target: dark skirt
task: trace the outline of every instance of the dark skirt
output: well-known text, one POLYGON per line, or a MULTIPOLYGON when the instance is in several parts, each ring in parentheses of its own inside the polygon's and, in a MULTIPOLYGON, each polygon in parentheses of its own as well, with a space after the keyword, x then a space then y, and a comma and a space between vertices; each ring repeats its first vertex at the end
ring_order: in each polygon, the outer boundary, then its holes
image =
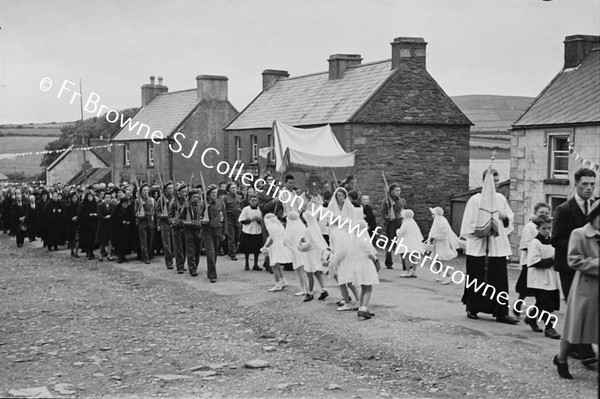
POLYGON ((255 235, 242 232, 241 235, 239 248, 239 252, 246 254, 254 254, 259 253, 261 248, 263 244, 263 238, 262 233, 256 234, 255 235))
POLYGON ((491 314, 496 317, 504 316, 508 314, 508 305, 501 305, 495 296, 502 291, 508 293, 507 262, 506 257, 489 257, 487 277, 485 271, 485 257, 476 257, 468 255, 466 258, 466 273, 470 280, 477 279, 476 283, 468 288, 466 286, 467 281, 465 278, 465 286, 462 301, 468 310, 474 313, 478 312, 491 314), (482 282, 486 283, 475 293, 475 284, 479 287, 482 282), (495 292, 490 288, 486 286, 489 285, 495 288, 495 292))
POLYGON ((522 269, 516 284, 515 288, 517 293, 524 297, 531 297, 535 296, 535 290, 533 289, 527 288, 527 269, 528 269, 527 265, 522 265, 522 269))

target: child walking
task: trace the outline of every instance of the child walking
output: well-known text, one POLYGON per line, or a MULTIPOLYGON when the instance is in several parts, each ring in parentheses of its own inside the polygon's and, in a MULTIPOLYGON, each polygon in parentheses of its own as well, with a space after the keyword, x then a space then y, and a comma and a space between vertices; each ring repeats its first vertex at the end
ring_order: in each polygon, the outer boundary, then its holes
POLYGON ((301 251, 299 246, 301 241, 305 235, 306 227, 300 219, 298 211, 292 211, 287 214, 287 223, 285 228, 284 243, 291 254, 293 267, 300 284, 300 291, 294 294, 296 296, 305 296, 307 293, 307 277, 304 268, 306 261, 306 253, 301 251))
MULTIPOLYGON (((552 339, 560 339, 561 337, 553 327, 550 321, 552 317, 551 313, 560 308, 560 296, 558 286, 558 274, 554 269, 554 249, 551 244, 551 240, 550 236, 552 225, 552 219, 547 215, 540 215, 534 222, 537 228, 538 235, 529 242, 527 250, 527 288, 533 290, 536 300, 535 305, 543 316, 548 315, 542 320, 545 324, 544 335, 552 339)), ((543 332, 537 325, 536 319, 532 318, 526 313, 525 323, 529 325, 534 332, 543 332)))
POLYGON ((322 256, 328 246, 321 232, 321 228, 316 220, 310 212, 305 212, 303 216, 307 223, 307 228, 303 240, 300 245, 300 250, 306 253, 306 259, 305 270, 307 275, 308 285, 307 292, 304 298, 304 302, 308 302, 314 299, 314 283, 315 277, 318 282, 321 290, 318 300, 324 300, 329 296, 328 292, 325 288, 323 274, 326 269, 322 267, 322 256))
POLYGON ((243 208, 238 219, 242 226, 242 231, 240 241, 239 251, 245 254, 245 270, 249 270, 249 255, 253 254, 254 257, 252 270, 259 271, 263 270, 258 265, 258 259, 262 242, 262 227, 261 229, 262 214, 258 207, 258 196, 254 194, 249 197, 249 205, 243 208))
POLYGON ((266 252, 269 256, 275 282, 275 285, 267 291, 273 292, 283 290, 288 284, 284 277, 281 264, 284 263, 289 263, 291 260, 291 255, 284 242, 285 229, 275 214, 269 213, 264 216, 265 227, 269 235, 261 251, 266 252))
MULTIPOLYGON (((374 315, 368 311, 368 308, 374 285, 379 283, 377 271, 375 264, 377 260, 377 252, 370 242, 370 237, 364 233, 361 237, 354 237, 354 245, 352 246, 350 258, 354 264, 355 277, 354 279, 357 285, 360 285, 361 289, 359 301, 359 307, 357 315, 365 319, 369 319, 374 315)), ((368 231, 368 223, 363 220, 358 222, 361 231, 368 231)))
MULTIPOLYGON (((404 259, 408 253, 409 254, 414 251, 420 253, 424 253, 423 240, 423 236, 414 218, 414 212, 409 209, 401 210, 401 217, 403 218, 403 222, 400 228, 396 231, 398 242, 403 244, 401 252, 404 259)), ((409 269, 406 274, 401 275, 400 277, 408 278, 409 277, 416 278, 416 272, 417 264, 412 262, 410 255, 407 260, 410 265, 409 269)))
MULTIPOLYGON (((519 277, 516 284, 516 291, 519 295, 518 299, 523 300, 527 297, 531 297, 535 296, 534 290, 527 288, 528 274, 528 267, 527 263, 528 253, 528 245, 538 234, 537 226, 534 222, 537 217, 544 215, 549 216, 550 214, 550 208, 548 204, 539 201, 534 207, 534 214, 530 221, 526 223, 522 230, 520 243, 519 247, 520 251, 520 264, 522 267, 519 277)), ((513 309, 513 314, 518 318, 520 317, 522 302, 517 300, 516 305, 513 309)))
MULTIPOLYGON (((455 233, 453 232, 449 223, 444 216, 444 212, 441 207, 429 208, 433 218, 433 222, 429 233, 427 243, 433 246, 433 250, 431 256, 433 259, 437 254, 437 259, 441 261, 446 261, 456 258, 458 254, 457 251, 459 240, 455 233)), ((443 266, 439 266, 437 272, 436 282, 440 281, 443 277, 439 275, 443 266)), ((446 285, 451 282, 451 278, 448 276, 440 283, 446 285)))

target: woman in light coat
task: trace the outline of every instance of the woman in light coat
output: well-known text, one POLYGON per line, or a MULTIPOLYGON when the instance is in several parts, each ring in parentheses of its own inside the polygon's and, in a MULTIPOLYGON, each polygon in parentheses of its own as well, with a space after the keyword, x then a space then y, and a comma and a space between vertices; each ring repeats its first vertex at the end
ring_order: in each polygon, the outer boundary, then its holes
MULTIPOLYGON (((560 351, 553 361, 557 368, 560 376, 567 379, 573 378, 568 369, 567 358, 571 344, 598 344, 598 302, 599 298, 598 283, 600 263, 600 201, 596 201, 592 206, 588 218, 588 223, 583 227, 573 230, 570 237, 568 249, 568 262, 570 267, 576 270, 575 275, 567 302, 567 308, 564 323, 563 338, 561 342, 560 351)), ((592 368, 597 364, 597 359, 593 358, 583 361, 585 367, 592 368)))

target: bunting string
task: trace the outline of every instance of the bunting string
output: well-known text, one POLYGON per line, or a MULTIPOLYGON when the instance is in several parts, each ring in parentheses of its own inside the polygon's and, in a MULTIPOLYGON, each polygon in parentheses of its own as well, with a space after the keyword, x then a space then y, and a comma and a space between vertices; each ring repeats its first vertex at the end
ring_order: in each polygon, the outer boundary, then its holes
POLYGON ((576 151, 572 145, 569 145, 569 152, 571 157, 576 161, 577 161, 584 167, 591 169, 597 173, 600 171, 600 164, 597 163, 591 160, 587 159, 583 157, 576 151))
POLYGON ((60 153, 64 152, 68 150, 75 151, 89 151, 95 149, 106 148, 110 148, 113 146, 123 146, 125 143, 116 143, 112 144, 98 146, 78 147, 68 147, 63 149, 55 150, 34 151, 30 152, 16 153, 12 153, 0 154, 0 160, 13 160, 18 157, 21 157, 35 155, 43 155, 53 153, 60 153))

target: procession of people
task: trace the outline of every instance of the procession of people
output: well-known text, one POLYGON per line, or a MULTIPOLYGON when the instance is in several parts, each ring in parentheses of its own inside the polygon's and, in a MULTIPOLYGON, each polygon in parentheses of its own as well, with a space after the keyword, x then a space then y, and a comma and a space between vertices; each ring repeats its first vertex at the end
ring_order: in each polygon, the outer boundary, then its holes
MULTIPOLYGON (((459 238, 452 230, 439 204, 431 204, 432 225, 428 235, 422 234, 396 182, 387 187, 386 195, 379 208, 383 226, 378 227, 367 195, 356 188, 353 175, 341 182, 328 183, 315 174, 308 175, 305 190, 297 186, 293 175, 286 175, 278 186, 273 175, 266 174, 257 188, 232 181, 193 187, 183 182, 95 184, 86 187, 61 185, 32 187, 26 185, 4 188, 0 194, 1 226, 5 234, 14 235, 18 248, 39 239, 49 252, 66 246, 74 259, 84 254, 88 260, 126 262, 134 258, 149 265, 155 256, 163 255, 165 268, 197 278, 204 258, 207 279, 214 284, 218 279, 218 255, 237 261, 238 253, 243 255, 244 270, 265 271, 273 274, 274 286, 267 290, 274 294, 289 286, 283 270, 294 270, 300 289, 296 294, 305 302, 327 299, 330 295, 323 280, 328 276, 335 281, 342 298, 337 304, 337 312, 354 311, 362 319, 373 318, 368 304, 379 279, 380 265, 373 237, 385 238, 385 267, 393 269, 393 252, 402 254, 403 277, 416 277, 417 265, 407 253, 428 253, 432 258, 446 261, 458 257, 459 238), (330 222, 338 217, 355 224, 369 234, 355 235, 340 223, 330 222), (330 211, 330 218, 318 218, 311 210, 317 207, 330 211), (299 197, 302 201, 281 201, 283 191, 290 197, 299 197), (280 188, 279 195, 264 189, 268 185, 280 188), (265 256, 262 266, 258 262, 261 252, 265 256)), ((600 235, 600 201, 592 198, 597 175, 591 169, 581 168, 575 175, 575 196, 556 209, 552 219, 549 205, 540 202, 531 210, 533 214, 523 231, 519 254, 522 271, 516 287, 520 300, 535 296, 537 308, 545 313, 543 330, 529 313, 525 312, 525 322, 535 332, 542 332, 550 339, 561 340, 560 352, 553 360, 561 377, 570 378, 566 357, 580 359, 586 368, 597 370, 597 355, 590 344, 598 344, 598 242, 600 235), (551 319, 561 303, 560 289, 567 304, 563 335, 554 329, 551 319)), ((468 319, 478 320, 480 313, 489 313, 500 323, 516 325, 523 311, 517 305, 511 317, 508 305, 493 297, 494 293, 509 292, 507 262, 512 253, 508 238, 513 230, 514 215, 506 198, 495 190, 499 180, 498 172, 490 168, 484 174, 484 185, 481 192, 471 197, 466 206, 460 233, 465 240, 466 280, 462 299, 468 319), (482 292, 467 283, 470 277, 493 288, 482 292)), ((443 274, 443 285, 451 281, 446 269, 443 274)))

